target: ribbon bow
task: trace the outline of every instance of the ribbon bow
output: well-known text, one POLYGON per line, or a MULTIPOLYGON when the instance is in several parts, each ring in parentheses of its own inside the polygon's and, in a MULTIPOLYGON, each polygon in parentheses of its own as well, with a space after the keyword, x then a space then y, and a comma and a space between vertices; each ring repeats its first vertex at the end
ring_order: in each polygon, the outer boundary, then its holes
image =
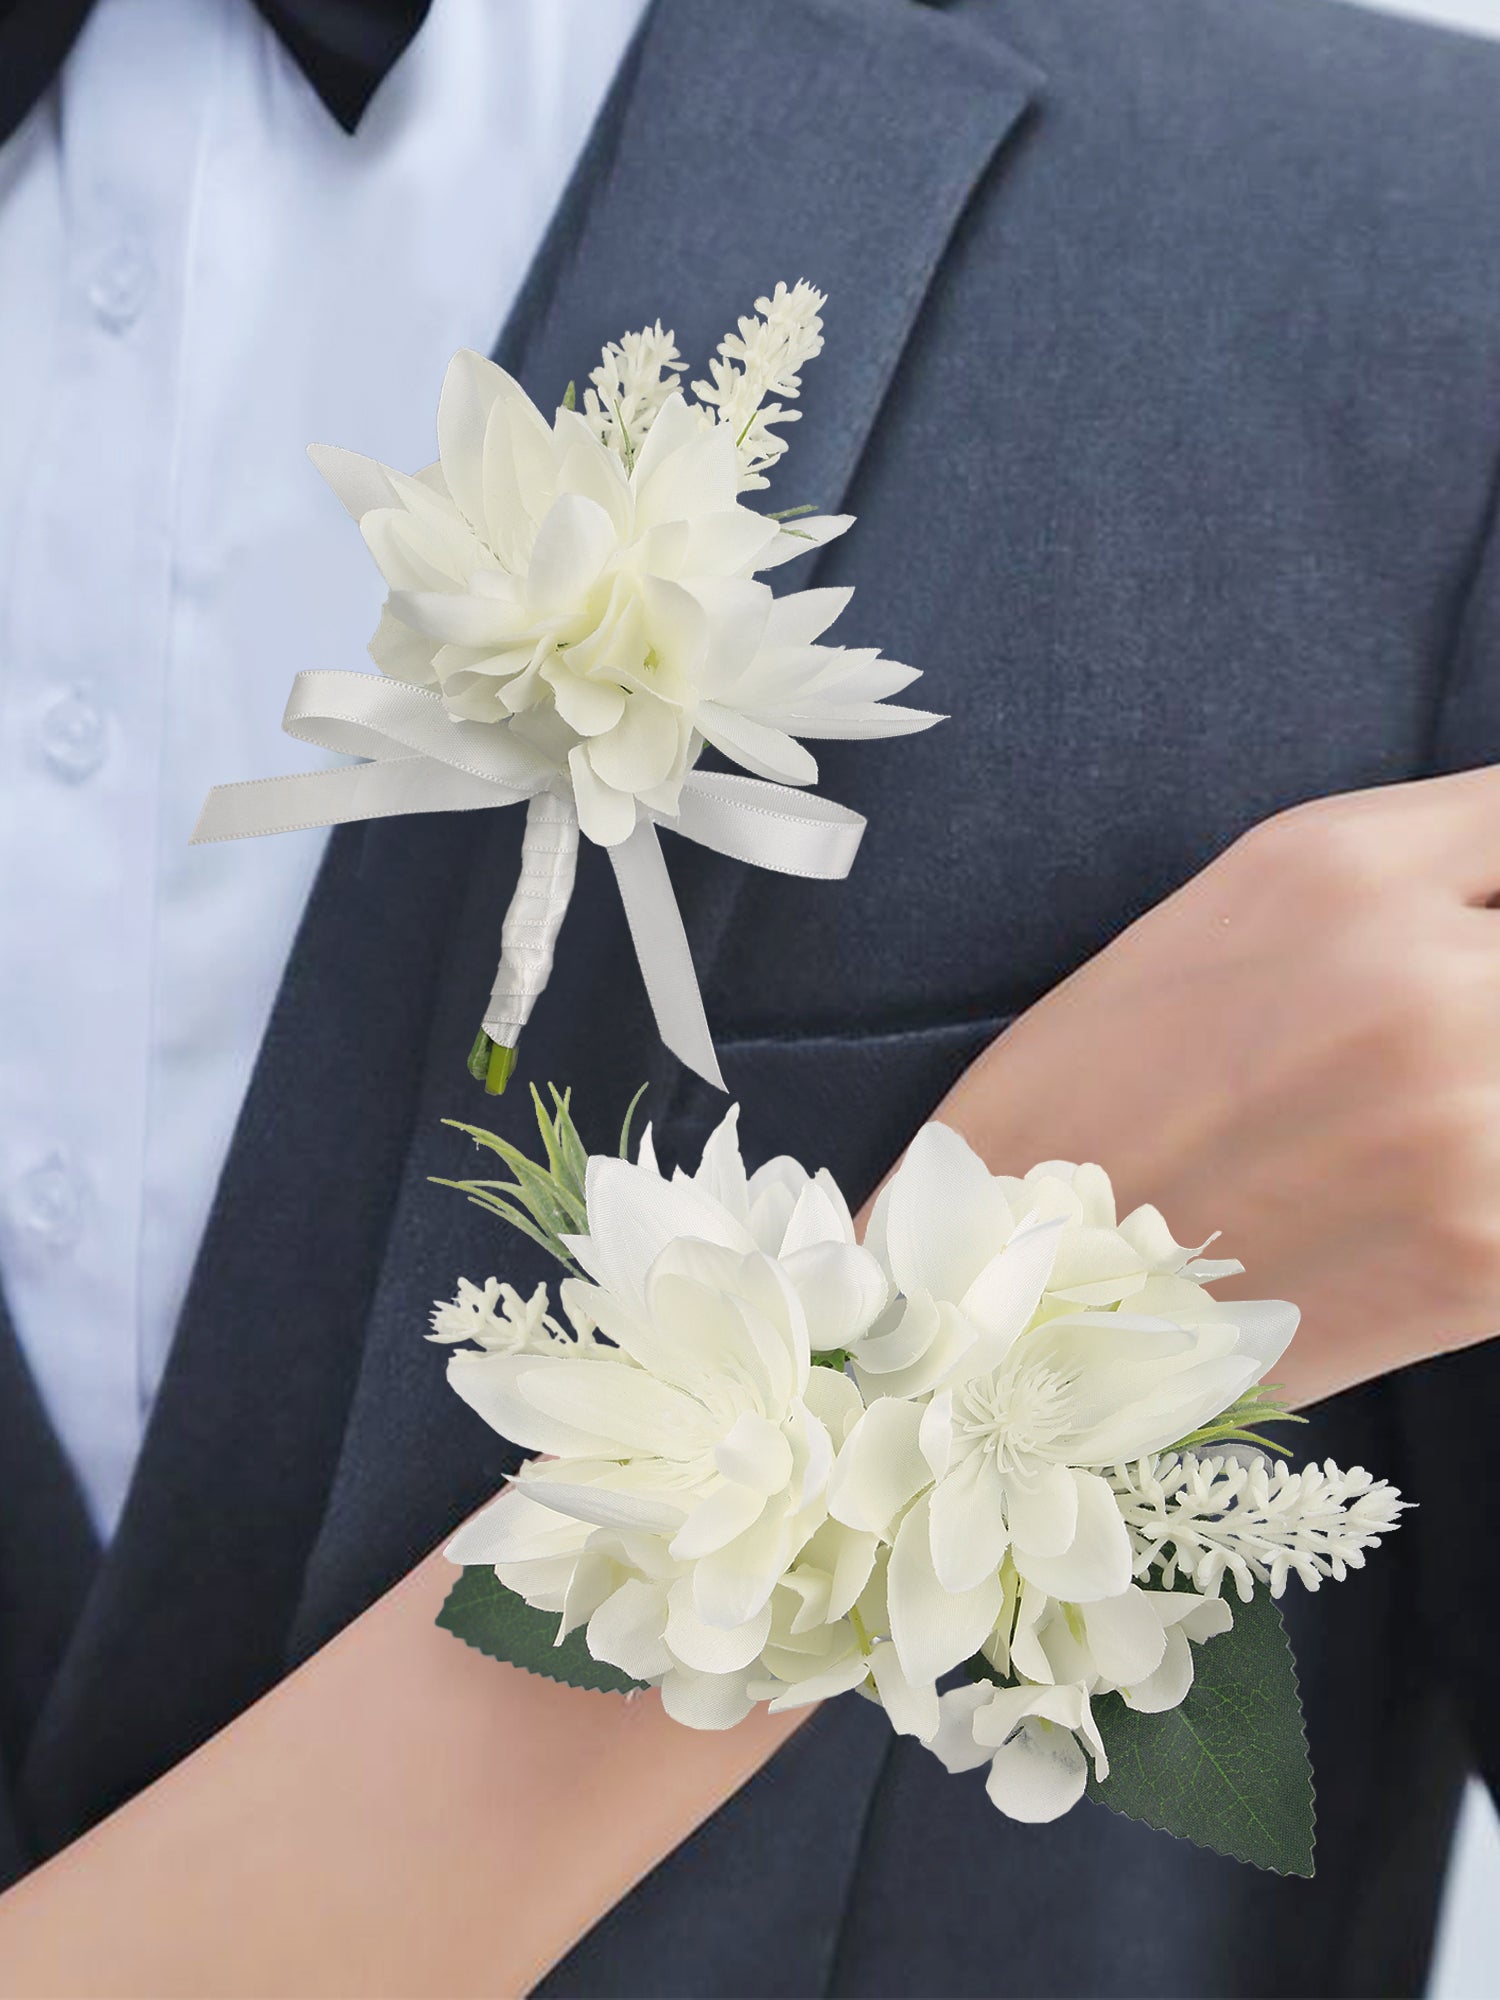
MULTIPOLYGON (((437 694, 416 685, 360 673, 316 669, 296 676, 282 723, 288 734, 321 748, 370 760, 352 767, 220 785, 209 793, 191 838, 197 844, 430 811, 461 811, 527 805, 521 877, 502 929, 502 953, 482 1030, 499 1049, 510 1053, 550 972, 555 939, 572 890, 579 826, 568 776, 508 732, 449 716, 437 694)), ((816 879, 842 879, 850 870, 865 824, 863 816, 823 798, 752 777, 694 770, 685 777, 675 817, 645 810, 627 839, 608 849, 659 1034, 668 1048, 714 1087, 724 1089, 686 936, 656 832, 658 823, 718 853, 776 872, 816 879)))

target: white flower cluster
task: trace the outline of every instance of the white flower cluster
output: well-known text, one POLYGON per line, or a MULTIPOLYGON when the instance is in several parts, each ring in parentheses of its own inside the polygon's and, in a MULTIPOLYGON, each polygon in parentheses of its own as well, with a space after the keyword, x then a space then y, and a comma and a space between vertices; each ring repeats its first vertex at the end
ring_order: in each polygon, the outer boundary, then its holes
POLYGON ((695 405, 680 393, 675 338, 658 323, 607 347, 581 410, 560 407, 550 424, 512 377, 477 353, 461 351, 449 366, 438 408, 439 460, 413 476, 337 448, 311 447, 311 456, 358 524, 390 589, 369 652, 383 674, 436 690, 453 720, 498 725, 516 749, 520 766, 566 779, 583 833, 606 847, 626 841, 641 815, 675 816, 684 780, 707 742, 758 778, 804 787, 817 779, 817 764, 802 739, 883 737, 925 729, 940 717, 888 701, 919 675, 877 654, 821 643, 852 593, 831 587, 775 596, 760 574, 823 545, 851 526, 850 516, 809 517, 785 524, 742 505, 738 497, 785 446, 768 428, 797 414, 765 397, 796 395, 801 365, 820 348, 819 293, 802 283, 759 302, 764 314, 727 338, 695 405))
MULTIPOLYGON (((450 1357, 451 1386, 506 1438, 543 1454, 449 1544, 455 1563, 493 1564, 502 1583, 585 1634, 592 1654, 659 1688, 670 1714, 697 1727, 729 1727, 762 1700, 780 1711, 858 1688, 955 1770, 988 1764, 990 1797, 1012 1817, 1049 1820, 1081 1796, 1090 1758, 1102 1777, 1109 1766, 1092 1703, 1110 1691, 1147 1713, 1176 1706, 1193 1683, 1192 1648, 1232 1627, 1219 1583, 1338 1575, 1396 1523, 1396 1496, 1361 1473, 1268 1471, 1263 1461, 1172 1454, 1258 1384, 1296 1329, 1296 1309, 1278 1302, 1220 1303, 1204 1287, 1241 1267, 1181 1247, 1152 1207, 1119 1219, 1102 1169, 1048 1161, 1020 1179, 995 1175, 944 1125, 924 1127, 877 1202, 863 1246, 833 1180, 780 1158, 747 1177, 731 1111, 692 1176, 660 1174, 647 1137, 638 1163, 591 1158, 585 1182, 588 1235, 564 1239, 586 1276, 562 1283, 561 1307, 588 1347, 571 1343, 539 1304, 506 1301, 505 1326, 526 1328, 512 1347, 493 1335, 490 1290, 460 1295, 481 1346, 450 1357), (939 1690, 966 1662, 982 1679, 939 1690)), ((457 1308, 444 1308, 439 1337, 457 1337, 457 1308)))

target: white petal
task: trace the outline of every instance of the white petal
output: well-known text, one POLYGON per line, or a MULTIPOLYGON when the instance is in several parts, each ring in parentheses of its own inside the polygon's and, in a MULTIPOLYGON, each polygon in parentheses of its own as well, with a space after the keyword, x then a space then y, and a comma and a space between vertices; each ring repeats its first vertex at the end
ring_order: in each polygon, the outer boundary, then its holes
POLYGON ((1078 1513, 1076 1533, 1066 1553, 1053 1557, 1032 1556, 1016 1545, 1013 1556, 1020 1574, 1045 1592, 1065 1602, 1084 1603, 1120 1595, 1131 1582, 1131 1545, 1113 1493, 1107 1482, 1095 1473, 1074 1471, 1072 1476, 1077 1488, 1078 1513))
POLYGON ((769 1618, 769 1601, 794 1554, 797 1539, 786 1511, 773 1502, 765 1506, 757 1521, 729 1544, 697 1561, 692 1574, 693 1601, 697 1615, 713 1628, 726 1629, 755 1624, 763 1613, 769 1618))
POLYGON ((616 722, 588 746, 591 764, 605 783, 639 795, 664 781, 675 766, 683 746, 683 727, 675 710, 648 693, 637 692, 622 698, 623 706, 616 722))
MULTIPOLYGON (((609 734, 618 728, 626 712, 626 692, 616 683, 588 678, 571 670, 565 656, 552 655, 540 666, 541 677, 551 689, 557 712, 569 728, 590 739, 608 741, 609 734)), ((590 766, 605 784, 615 786, 615 779, 602 767, 596 752, 601 746, 600 741, 591 740, 586 747, 590 766)), ((630 786, 619 786, 614 788, 628 791, 630 786)))
POLYGON ((856 1385, 844 1371, 820 1365, 811 1369, 802 1395, 807 1409, 823 1425, 836 1451, 843 1442, 853 1425, 863 1413, 864 1406, 856 1385))
POLYGON ((385 469, 379 462, 339 447, 311 444, 306 448, 309 458, 353 519, 358 522, 367 511, 396 506, 396 496, 385 469))
POLYGON ((1008 1238, 1013 1223, 1009 1206, 983 1162, 955 1130, 934 1121, 920 1129, 892 1179, 885 1217, 885 1237, 891 1277, 904 1294, 922 1293, 956 1303, 1008 1238))
POLYGON ((782 1266, 801 1300, 807 1318, 810 1345, 814 1351, 848 1348, 866 1332, 887 1303, 889 1289, 883 1270, 868 1252, 852 1243, 824 1241, 782 1255, 782 1266))
POLYGON ((1008 1817, 1028 1824, 1044 1824, 1064 1815, 1083 1796, 1087 1775, 1087 1758, 1070 1731, 1041 1719, 1028 1719, 1010 1741, 995 1752, 985 1787, 992 1802, 1008 1817))
POLYGON ((737 505, 738 468, 734 440, 721 428, 703 430, 690 414, 691 432, 681 429, 670 399, 655 420, 638 457, 634 475, 637 527, 642 529, 673 520, 691 521, 704 515, 726 511, 737 505))
POLYGON ((570 752, 568 762, 581 831, 598 845, 609 847, 621 844, 635 830, 638 814, 635 798, 605 785, 598 777, 589 761, 586 745, 579 744, 570 752))
POLYGON ((1239 1352, 1253 1357, 1257 1368, 1255 1380, 1262 1380, 1279 1360, 1297 1331, 1301 1309, 1289 1302, 1276 1300, 1224 1301, 1225 1313, 1239 1331, 1239 1352))
POLYGON ((1163 1656, 1155 1671, 1134 1683, 1120 1686, 1122 1697, 1128 1706, 1142 1713, 1159 1713, 1178 1707, 1190 1691, 1194 1676, 1194 1666, 1190 1643, 1180 1626, 1163 1633, 1164 1647, 1163 1656))
POLYGON ((704 1730, 718 1730, 734 1727, 748 1715, 754 1705, 747 1691, 747 1675, 742 1672, 726 1674, 700 1673, 684 1667, 675 1667, 662 1679, 661 1696, 665 1712, 678 1724, 704 1730))
POLYGON ((757 1659, 770 1633, 771 1613, 768 1603, 757 1616, 734 1628, 705 1622, 695 1605, 692 1579, 685 1577, 673 1584, 669 1593, 665 1638, 674 1657, 683 1665, 704 1673, 723 1674, 742 1670, 757 1659))
POLYGON ((1022 1555, 1044 1558, 1061 1556, 1072 1545, 1077 1530, 1079 1497, 1075 1473, 1065 1465, 1048 1465, 1037 1469, 1030 1477, 1010 1476, 1004 1481, 1010 1527, 1020 1560, 1022 1555))
POLYGON ((526 1561, 581 1553, 589 1531, 586 1525, 558 1513, 526 1495, 519 1487, 509 1486, 498 1498, 461 1526, 443 1549, 449 1561, 461 1565, 490 1565, 504 1561, 526 1561))
POLYGON ((758 560, 757 569, 763 571, 813 551, 846 532, 854 523, 854 516, 803 516, 782 525, 780 536, 758 560))
POLYGON ((942 1480, 950 1470, 955 1446, 952 1391, 945 1389, 934 1393, 924 1407, 918 1435, 919 1447, 934 1479, 942 1480))
POLYGON ((990 1372, 1003 1358, 1032 1317, 1049 1282, 1059 1244, 1065 1239, 1062 1219, 1027 1219, 1017 1228, 1003 1249, 986 1263, 964 1293, 959 1308, 965 1318, 979 1329, 982 1336, 965 1359, 965 1376, 990 1372))
POLYGON ((549 1504, 564 1513, 597 1526, 671 1535, 682 1525, 683 1509, 656 1495, 614 1487, 599 1481, 586 1484, 545 1476, 550 1468, 543 1466, 528 1476, 528 1484, 544 1486, 549 1504))
POLYGON ((779 1426, 757 1412, 743 1410, 726 1435, 714 1448, 714 1462, 725 1478, 742 1484, 763 1496, 785 1492, 791 1479, 793 1462, 790 1443, 779 1426))
POLYGON ((367 649, 371 658, 383 674, 416 685, 430 685, 438 678, 435 662, 437 643, 414 630, 395 617, 388 603, 382 608, 381 616, 367 649))
POLYGON ((392 589, 389 599, 391 614, 409 627, 438 643, 489 649, 504 645, 517 631, 516 609, 501 599, 459 590, 392 589))
POLYGON ((930 1480, 931 1474, 919 1448, 920 1407, 884 1397, 872 1405, 858 1421, 840 1449, 829 1484, 828 1505, 830 1514, 845 1525, 877 1534, 884 1533, 896 1515, 930 1480))
POLYGON ((869 1582, 879 1545, 879 1537, 853 1529, 842 1533, 831 1581, 827 1610, 828 1619, 833 1620, 845 1617, 861 1596, 869 1582))
POLYGON ((563 1239, 573 1256, 599 1285, 637 1308, 644 1307, 646 1276, 666 1246, 686 1237, 746 1254, 756 1247, 747 1229, 707 1192, 688 1181, 663 1181, 650 1169, 597 1154, 588 1163, 584 1187, 590 1234, 563 1239))
POLYGON ((778 1714, 836 1697, 857 1687, 867 1678, 868 1668, 862 1655, 856 1653, 845 1657, 821 1672, 790 1684, 768 1680, 750 1682, 750 1691, 755 1700, 766 1700, 769 1713, 778 1714))
POLYGON ((1010 1539, 1005 1512, 1006 1488, 988 1451, 974 1451, 964 1458, 935 1486, 930 1502, 931 1550, 935 1574, 945 1590, 961 1594, 983 1585, 997 1570, 1010 1539))
POLYGON ((681 1391, 619 1361, 561 1356, 520 1357, 531 1364, 516 1371, 516 1392, 535 1412, 594 1438, 604 1438, 622 1449, 616 1454, 647 1453, 671 1456, 684 1438, 692 1437, 703 1425, 702 1406, 681 1391))
MULTIPOLYGON (((733 1104, 705 1143, 698 1168, 691 1178, 698 1187, 743 1225, 749 1221, 749 1188, 738 1139, 739 1104, 733 1104)), ((774 1254, 780 1246, 757 1240, 757 1246, 774 1254)))
POLYGON ((687 1520, 669 1545, 674 1560, 692 1562, 723 1548, 759 1520, 765 1504, 764 1495, 729 1480, 718 1487, 692 1507, 687 1520))
POLYGON ((784 1259, 805 1249, 826 1244, 853 1245, 855 1240, 852 1222, 847 1206, 836 1186, 823 1169, 817 1177, 809 1177, 801 1187, 781 1242, 768 1248, 784 1259))
POLYGON ((991 1691, 989 1683, 975 1683, 945 1692, 939 1698, 940 1722, 937 1734, 926 1745, 952 1774, 979 1768, 993 1757, 993 1746, 977 1744, 973 1732, 975 1713, 988 1702, 991 1691))
POLYGON ((941 1715, 937 1690, 933 1683, 913 1684, 903 1670, 896 1647, 887 1640, 874 1646, 867 1663, 881 1702, 897 1734, 909 1735, 929 1744, 939 1733, 941 1715))
POLYGON ((663 1636, 667 1617, 667 1594, 661 1586, 630 1578, 594 1611, 587 1625, 587 1644, 594 1658, 614 1665, 636 1680, 653 1681, 669 1671, 674 1661, 663 1636))
POLYGON ((784 731, 765 724, 733 708, 709 700, 699 705, 694 719, 702 737, 751 773, 771 781, 797 786, 815 784, 819 770, 815 758, 784 731))
POLYGON ((899 1526, 890 1560, 887 1584, 891 1633, 909 1679, 918 1683, 937 1680, 977 1652, 990 1635, 1003 1606, 1005 1592, 997 1574, 974 1589, 961 1594, 944 1591, 935 1573, 931 1555, 928 1504, 925 1498, 915 1504, 899 1526))
POLYGON ((563 494, 553 503, 537 532, 526 577, 526 601, 540 613, 562 614, 578 609, 618 545, 611 518, 597 503, 580 494, 563 494))
POLYGON ((438 406, 437 429, 440 460, 446 487, 475 532, 485 533, 483 470, 485 436, 489 415, 500 389, 493 379, 503 373, 496 364, 471 350, 461 349, 454 355, 445 374, 438 406))
POLYGON ((535 1407, 521 1384, 521 1372, 539 1366, 539 1357, 466 1351, 455 1352, 448 1361, 447 1378, 450 1387, 491 1427, 522 1448, 564 1456, 619 1455, 612 1441, 574 1422, 554 1418, 535 1407))
POLYGON ((1133 1586, 1117 1597, 1091 1602, 1081 1609, 1088 1643, 1099 1673, 1105 1680, 1122 1687, 1142 1682, 1161 1665, 1166 1641, 1161 1622, 1146 1593, 1133 1586))

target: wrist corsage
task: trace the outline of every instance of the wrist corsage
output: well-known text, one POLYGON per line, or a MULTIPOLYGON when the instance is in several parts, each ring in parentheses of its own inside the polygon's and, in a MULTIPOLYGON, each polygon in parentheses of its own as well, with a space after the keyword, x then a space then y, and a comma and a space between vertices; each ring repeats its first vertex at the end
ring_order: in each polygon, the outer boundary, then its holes
POLYGON ((431 1338, 450 1344, 449 1383, 499 1434, 538 1454, 446 1550, 462 1571, 439 1622, 486 1653, 583 1688, 658 1688, 669 1715, 692 1728, 729 1728, 760 1702, 782 1711, 856 1691, 955 1771, 986 1766, 989 1798, 1013 1819, 1046 1822, 1088 1793, 1144 1822, 1278 1872, 1311 1874, 1314 1802, 1294 1666, 1275 1601, 1293 1578, 1309 1589, 1346 1576, 1397 1523, 1403 1501, 1360 1468, 1292 1467, 1266 1427, 1299 1422, 1265 1382, 1298 1324, 1291 1304, 1216 1300, 1208 1287, 1243 1267, 1179 1245, 1154 1207, 1117 1218, 1110 1180, 1099 1166, 1046 1161, 1021 1178, 995 1174, 943 1123, 925 1126, 878 1198, 862 1245, 837 1184, 785 1157, 746 1174, 731 1109, 692 1175, 660 1172, 647 1129, 636 1158, 585 1156, 565 1099, 554 1092, 538 1162, 495 1135, 460 1127, 500 1155, 512 1178, 451 1184, 544 1244, 566 1269, 555 1315, 545 1285, 526 1300, 493 1278, 436 1307, 431 1338))

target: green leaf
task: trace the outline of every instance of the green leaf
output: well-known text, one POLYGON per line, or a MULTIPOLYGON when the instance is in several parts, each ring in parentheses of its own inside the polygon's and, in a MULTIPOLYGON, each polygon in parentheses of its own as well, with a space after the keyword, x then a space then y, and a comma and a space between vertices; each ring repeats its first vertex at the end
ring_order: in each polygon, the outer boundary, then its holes
POLYGON ((1138 1714, 1118 1694, 1099 1698, 1094 1711, 1111 1766, 1108 1780, 1089 1779, 1089 1794, 1120 1814, 1261 1868, 1306 1877, 1313 1875, 1314 1793, 1294 1661, 1278 1609, 1267 1593, 1259 1590, 1248 1605, 1232 1599, 1233 1631, 1192 1647, 1196 1675, 1187 1699, 1177 1708, 1160 1714, 1138 1714))
POLYGON ((566 1685, 598 1691, 630 1692, 645 1686, 589 1654, 582 1628, 575 1629, 560 1645, 555 1644, 559 1615, 535 1609, 501 1583, 491 1567, 465 1565, 437 1617, 436 1623, 482 1653, 566 1685))
POLYGON ((649 1086, 644 1082, 633 1096, 627 1108, 622 1127, 619 1145, 619 1159, 629 1160, 629 1141, 634 1114, 642 1098, 649 1086))

